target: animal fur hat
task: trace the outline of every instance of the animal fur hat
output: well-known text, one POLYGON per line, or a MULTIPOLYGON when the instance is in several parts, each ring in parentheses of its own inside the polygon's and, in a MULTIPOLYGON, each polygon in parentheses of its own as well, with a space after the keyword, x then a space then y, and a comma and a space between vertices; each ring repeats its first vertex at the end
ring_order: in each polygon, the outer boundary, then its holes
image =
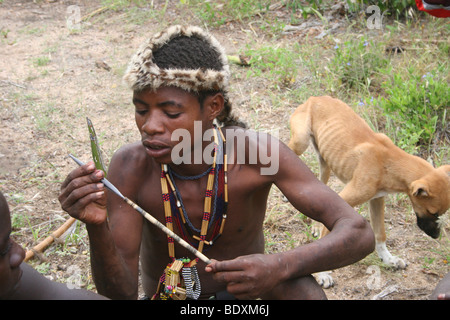
POLYGON ((140 91, 144 89, 151 89, 155 90, 162 86, 175 86, 191 92, 197 92, 207 90, 221 90, 225 94, 228 90, 228 86, 230 75, 228 60, 224 49, 214 37, 200 28, 195 26, 184 26, 176 25, 156 34, 143 43, 133 57, 132 57, 124 76, 124 80, 133 91, 140 91), (153 60, 153 53, 173 39, 180 36, 197 37, 207 42, 218 54, 222 66, 222 70, 217 70, 201 68, 197 69, 179 69, 175 68, 161 69, 153 60))

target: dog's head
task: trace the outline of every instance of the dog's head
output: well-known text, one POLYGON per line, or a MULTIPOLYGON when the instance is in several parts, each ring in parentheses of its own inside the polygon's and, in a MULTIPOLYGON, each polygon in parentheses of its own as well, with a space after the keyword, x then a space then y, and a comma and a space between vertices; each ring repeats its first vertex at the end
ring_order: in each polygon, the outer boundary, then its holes
POLYGON ((450 165, 445 165, 434 170, 420 179, 412 182, 410 186, 410 191, 409 195, 417 218, 417 224, 426 234, 433 238, 439 237, 440 231, 439 217, 447 211, 450 206, 450 165))

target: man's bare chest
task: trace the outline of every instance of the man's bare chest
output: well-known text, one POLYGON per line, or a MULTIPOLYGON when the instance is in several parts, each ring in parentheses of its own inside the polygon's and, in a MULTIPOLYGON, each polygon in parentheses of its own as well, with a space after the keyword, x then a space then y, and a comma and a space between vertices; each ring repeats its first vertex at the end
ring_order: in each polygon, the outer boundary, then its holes
MULTIPOLYGON (((253 230, 261 226, 265 213, 267 198, 271 187, 261 187, 255 186, 251 179, 240 179, 238 173, 233 172, 229 175, 228 184, 228 201, 225 213, 222 208, 218 208, 217 205, 222 199, 215 199, 219 196, 215 192, 211 195, 209 206, 206 200, 207 196, 207 179, 205 178, 194 181, 185 181, 177 179, 173 180, 178 194, 177 198, 171 195, 170 200, 172 202, 170 214, 174 220, 178 219, 180 221, 174 221, 179 227, 184 225, 182 219, 186 220, 184 226, 188 226, 192 229, 194 234, 198 234, 205 216, 205 211, 210 210, 211 214, 211 218, 217 219, 221 215, 226 214, 226 224, 224 228, 227 232, 238 232, 242 230, 253 230), (177 199, 181 202, 182 210, 175 205, 177 199)), ((168 212, 164 205, 164 193, 161 184, 161 176, 151 178, 147 179, 140 189, 138 200, 139 204, 161 222, 166 223, 168 212)))

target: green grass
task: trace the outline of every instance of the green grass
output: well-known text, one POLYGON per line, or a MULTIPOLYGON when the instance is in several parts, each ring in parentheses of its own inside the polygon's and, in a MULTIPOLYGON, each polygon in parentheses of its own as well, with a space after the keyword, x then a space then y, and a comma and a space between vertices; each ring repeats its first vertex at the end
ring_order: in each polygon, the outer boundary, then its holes
POLYGON ((256 0, 246 1, 242 0, 214 1, 190 0, 179 1, 192 9, 200 19, 209 25, 214 26, 219 26, 224 24, 228 21, 238 21, 242 22, 244 20, 258 15, 267 11, 271 3, 269 0, 256 0))
POLYGON ((247 78, 250 79, 253 77, 265 77, 270 80, 271 78, 272 86, 279 89, 288 87, 295 82, 297 75, 297 62, 298 52, 296 44, 290 47, 282 47, 264 46, 256 49, 249 46, 244 52, 244 55, 249 57, 250 66, 247 74, 247 78))
POLYGON ((43 57, 38 57, 33 59, 33 64, 38 67, 40 67, 48 65, 50 62, 50 58, 47 56, 41 56, 43 57))

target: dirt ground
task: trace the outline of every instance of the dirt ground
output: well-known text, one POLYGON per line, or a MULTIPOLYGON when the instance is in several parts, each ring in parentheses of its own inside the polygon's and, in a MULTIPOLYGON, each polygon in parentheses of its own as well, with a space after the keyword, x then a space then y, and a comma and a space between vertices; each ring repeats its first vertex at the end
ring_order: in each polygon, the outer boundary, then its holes
MULTIPOLYGON (((144 39, 172 23, 201 24, 199 19, 179 6, 179 1, 170 1, 163 18, 141 9, 132 20, 129 11, 95 11, 102 7, 100 1, 16 1, 6 0, 0 2, 0 191, 7 196, 14 222, 14 237, 25 249, 30 249, 59 227, 69 216, 62 211, 57 199, 61 182, 76 165, 66 156, 69 152, 86 162, 90 157, 90 147, 85 117, 89 117, 94 123, 106 159, 110 159, 114 151, 123 144, 140 139, 134 123, 134 111, 131 102, 131 93, 122 83, 121 78, 130 57, 144 39), (147 19, 137 19, 137 14, 147 19)), ((409 266, 404 270, 393 270, 383 265, 374 254, 353 265, 332 272, 337 285, 326 290, 327 297, 334 300, 405 299, 426 300, 436 284, 450 269, 448 261, 449 254, 448 219, 444 219, 443 236, 435 241, 418 229, 407 197, 395 195, 389 198, 386 217, 388 245, 392 253, 406 260, 409 266)), ((64 244, 53 244, 44 253, 44 260, 33 258, 30 263, 51 279, 63 282, 81 279, 81 286, 90 290, 95 290, 90 274, 88 241, 83 225, 77 224, 64 244)), ((280 139, 286 143, 289 136, 287 129, 288 119, 297 104, 290 102, 275 111, 261 98, 259 106, 249 106, 250 96, 268 94, 264 83, 247 79, 243 67, 232 65, 234 86, 231 95, 238 113, 252 125, 270 129, 278 129, 280 139)), ((303 218, 287 203, 283 202, 281 193, 274 189, 270 199, 266 222, 267 252, 281 251, 311 240, 307 233, 309 221, 303 218)), ((230 54, 238 53, 252 39, 267 43, 276 40, 248 23, 230 22, 211 30, 224 45, 230 54)), ((299 41, 306 33, 317 35, 322 32, 320 24, 314 24, 301 32, 288 34, 282 41, 299 41)), ((153 12, 161 11, 165 1, 153 1, 153 12)), ((286 18, 287 13, 281 9, 272 13, 280 19, 286 18)), ((345 30, 346 19, 339 18, 342 25, 336 31, 345 30)), ((359 210, 366 216, 367 206, 362 206, 359 210)), ((304 158, 307 163, 315 158, 311 155, 304 158)), ((333 182, 333 188, 340 188, 339 182, 333 182)))

